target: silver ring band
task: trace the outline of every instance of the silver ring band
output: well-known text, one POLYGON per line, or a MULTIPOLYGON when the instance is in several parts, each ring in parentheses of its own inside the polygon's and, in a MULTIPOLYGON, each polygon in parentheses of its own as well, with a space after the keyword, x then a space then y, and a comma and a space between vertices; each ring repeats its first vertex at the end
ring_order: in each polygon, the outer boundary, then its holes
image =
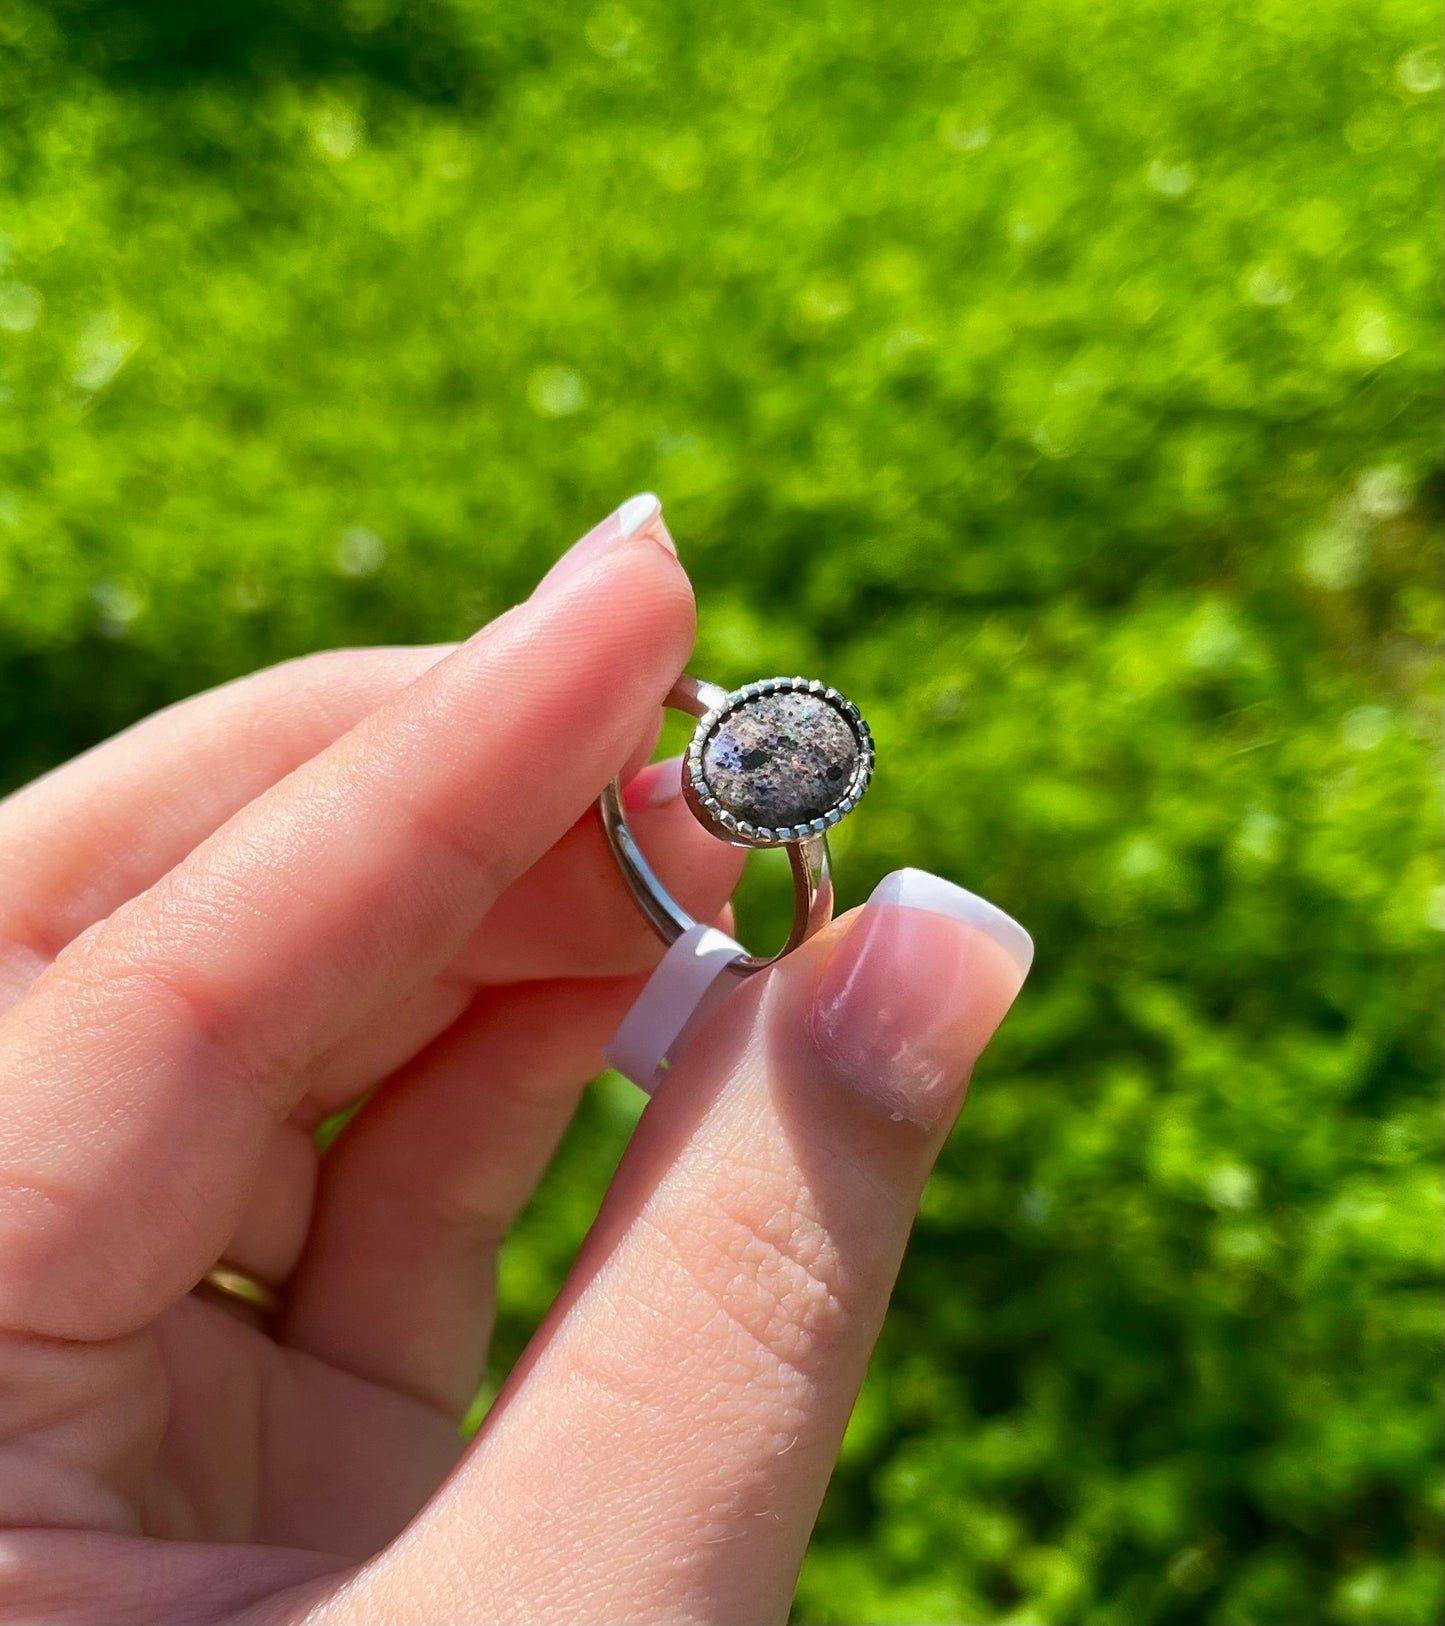
MULTIPOLYGON (((664 704, 701 720, 684 765, 684 785, 691 810, 718 838, 743 847, 786 845, 794 884, 794 920, 787 942, 777 954, 765 957, 747 954, 728 968, 741 976, 761 971, 795 949, 832 920, 834 902, 826 831, 854 806, 871 776, 873 757, 872 739, 855 708, 834 690, 800 679, 773 679, 733 691, 685 674, 668 694, 664 704), (801 822, 778 826, 759 824, 723 807, 711 792, 706 778, 705 751, 710 728, 750 707, 792 699, 845 720, 854 753, 847 766, 846 780, 829 805, 804 808, 812 816, 801 822)), ((624 879, 643 914, 668 945, 698 923, 669 894, 641 852, 626 819, 620 778, 614 778, 598 799, 601 822, 624 879)), ((831 767, 827 771, 844 778, 843 768, 831 767)), ((829 722, 835 736, 839 733, 836 722, 829 722)))

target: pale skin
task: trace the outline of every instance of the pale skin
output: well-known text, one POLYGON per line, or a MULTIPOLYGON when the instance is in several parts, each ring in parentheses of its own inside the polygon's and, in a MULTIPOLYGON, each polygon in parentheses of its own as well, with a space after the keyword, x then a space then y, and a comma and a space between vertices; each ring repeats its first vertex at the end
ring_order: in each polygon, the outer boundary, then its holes
POLYGON ((636 778, 633 823, 665 879, 694 914, 721 920, 743 856, 702 831, 679 798, 657 802, 647 761, 666 694, 692 651, 693 593, 659 520, 626 537, 612 516, 561 576, 459 647, 337 651, 263 672, 159 714, 0 804, 0 1620, 19 1622, 780 1622, 901 1260, 916 1202, 976 1058, 1017 992, 1022 973, 985 933, 943 915, 898 908, 860 959, 857 910, 740 990, 694 1043, 648 1109, 560 1298, 472 1443, 457 1430, 486 1358, 498 1242, 534 1187, 609 1037, 662 951, 617 877, 592 807, 616 772, 636 778), (219 1257, 286 1292, 274 1327, 192 1290, 219 1257), (873 1007, 886 1041, 850 1053, 817 1013, 873 1007), (364 1094, 368 1102, 324 1157, 312 1143, 319 1120, 364 1094))

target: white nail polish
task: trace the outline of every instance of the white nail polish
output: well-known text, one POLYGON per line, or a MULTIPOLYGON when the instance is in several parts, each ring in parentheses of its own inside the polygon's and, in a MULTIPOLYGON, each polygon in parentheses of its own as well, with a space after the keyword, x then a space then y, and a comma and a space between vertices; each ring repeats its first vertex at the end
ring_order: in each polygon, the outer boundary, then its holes
POLYGON ((849 925, 815 985, 808 1023, 812 1041, 834 1077, 889 1114, 929 1128, 947 1121, 960 1107, 971 1069, 1020 990, 1033 954, 1029 934, 993 905, 939 877, 915 868, 887 875, 849 925))
POLYGON ((1010 955, 1023 975, 1027 974, 1034 956, 1034 945, 1030 934, 1008 915, 988 901, 932 873, 915 868, 906 868, 891 873, 880 882, 869 898, 869 904, 891 904, 917 908, 957 919, 985 933, 1010 955))
POLYGON ((640 530, 662 510, 659 498, 654 493, 641 493, 626 500, 618 510, 618 540, 627 539, 640 530))

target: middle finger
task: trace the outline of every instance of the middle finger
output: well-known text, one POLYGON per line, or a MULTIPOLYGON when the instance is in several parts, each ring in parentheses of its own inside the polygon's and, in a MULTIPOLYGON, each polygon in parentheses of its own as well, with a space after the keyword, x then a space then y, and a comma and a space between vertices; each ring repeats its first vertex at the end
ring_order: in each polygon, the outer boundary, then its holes
MULTIPOLYGON (((230 1262, 272 1284, 289 1278, 308 1242, 316 1163, 310 1133, 323 1118, 380 1085, 379 1095, 354 1128, 372 1133, 372 1121, 393 1111, 385 1104, 397 1072, 414 1081, 419 1062, 436 1071, 432 1052, 455 1044, 454 1026, 475 1026, 480 995, 493 1014, 517 1003, 534 1010, 537 989, 560 987, 572 991, 548 1019, 528 1060, 511 1069, 523 1094, 533 1095, 544 1077, 556 1078, 552 1102, 569 1101, 600 1066, 597 1054, 663 948, 627 893, 592 812, 501 898, 448 971, 400 1001, 388 1004, 313 1064, 302 1101, 275 1134, 261 1165, 257 1184, 223 1253, 230 1262), (594 998, 590 985, 607 985, 594 998)), ((660 784, 679 782, 678 766, 670 761, 644 770, 628 788, 631 827, 670 891, 697 919, 715 919, 735 885, 745 854, 707 835, 677 795, 661 805, 634 805, 660 784)), ((425 1108, 473 1187, 495 1163, 465 1149, 475 1135, 456 1119, 463 1086, 425 1108), (446 1137, 456 1134, 464 1144, 453 1148, 446 1137)), ((481 1112, 490 1134, 504 1109, 493 1052, 483 1034, 480 1048, 466 1047, 478 1083, 464 1103, 467 1113, 481 1112)), ((513 1170, 529 1191, 547 1157, 571 1110, 564 1102, 513 1170)), ((383 1136, 382 1157, 402 1155, 437 1174, 436 1153, 410 1150, 395 1133, 383 1136)), ((422 1194, 445 1200, 433 1179, 422 1194)), ((328 1179, 337 1171, 335 1152, 327 1162, 328 1179)))
MULTIPOLYGON (((296 1118, 308 1127, 376 1085, 440 1034, 470 1001, 477 988, 567 979, 618 978, 649 971, 661 956, 662 945, 625 886, 594 811, 590 809, 551 850, 499 897, 463 948, 438 978, 402 1001, 384 1006, 315 1062, 296 1118)), ((634 833, 669 892, 696 918, 712 919, 735 887, 746 854, 707 834, 681 799, 679 765, 671 761, 644 768, 624 792, 634 833), (665 786, 672 792, 664 802, 654 799, 665 786)))

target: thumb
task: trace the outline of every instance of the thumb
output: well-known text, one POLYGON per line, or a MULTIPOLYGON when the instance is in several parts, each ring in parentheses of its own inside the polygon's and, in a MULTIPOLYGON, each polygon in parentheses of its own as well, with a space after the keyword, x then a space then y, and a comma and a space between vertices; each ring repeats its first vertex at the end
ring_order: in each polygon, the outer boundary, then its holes
POLYGON ((925 1179, 963 1097, 969 1071, 1019 990, 1033 953, 1028 933, 990 904, 936 877, 908 869, 887 878, 867 904, 740 989, 705 1028, 649 1106, 567 1287, 464 1464, 415 1527, 376 1566, 378 1614, 367 1613, 365 1574, 347 1599, 358 1620, 524 1618, 537 1621, 784 1621, 804 1549, 877 1334, 925 1179), (475 1575, 455 1572, 458 1552, 479 1554, 475 1575))

